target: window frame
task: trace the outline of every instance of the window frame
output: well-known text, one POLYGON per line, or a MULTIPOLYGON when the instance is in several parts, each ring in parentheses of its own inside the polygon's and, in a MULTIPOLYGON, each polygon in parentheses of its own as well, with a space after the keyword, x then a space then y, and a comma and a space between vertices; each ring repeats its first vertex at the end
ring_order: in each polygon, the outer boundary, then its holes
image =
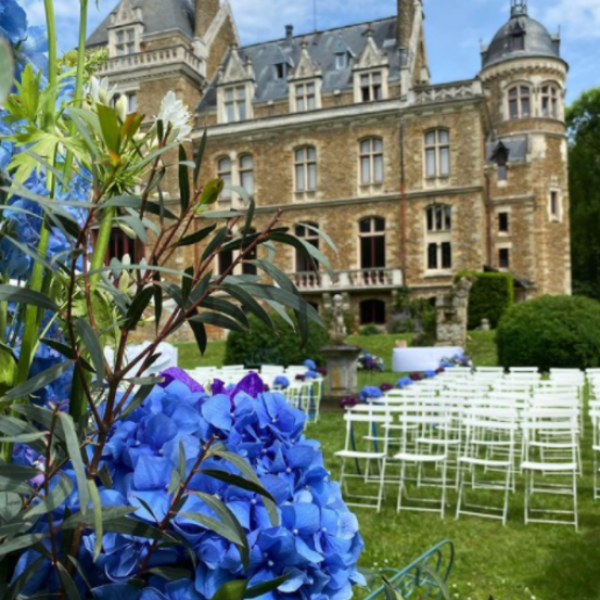
POLYGON ((561 88, 554 83, 549 82, 543 84, 540 88, 540 114, 543 118, 560 119, 560 106, 561 88))
POLYGON ((217 164, 217 178, 224 180, 224 188, 220 195, 220 200, 226 201, 228 202, 232 200, 232 192, 231 187, 233 184, 233 162, 230 156, 222 156, 217 158, 216 162, 217 164), (223 167, 223 163, 229 162, 228 170, 223 167))
MULTIPOLYGON (((302 222, 296 224, 294 228, 294 235, 298 238, 320 250, 320 235, 315 229, 320 230, 319 224, 315 222, 302 222)), ((296 249, 295 251, 294 268, 296 274, 308 274, 320 272, 320 265, 317 261, 315 265, 296 249)))
POLYGON ((245 122, 249 119, 248 112, 248 101, 246 85, 233 85, 223 88, 223 115, 225 124, 245 122), (231 97, 227 96, 231 93, 231 97))
POLYGON ((450 178, 452 171, 451 148, 451 140, 450 129, 443 127, 438 127, 424 132, 424 174, 426 179, 431 180, 441 179, 446 180, 450 178), (430 170, 430 156, 433 156, 433 171, 430 170), (430 136, 433 136, 433 141, 430 141, 430 136), (446 165, 443 157, 446 156, 446 165), (448 166, 445 170, 443 166, 448 166))
POLYGON ((510 212, 506 211, 500 211, 497 213, 498 223, 498 234, 510 234, 510 212))
POLYGON ((426 207, 424 213, 424 228, 425 273, 433 274, 446 273, 452 270, 454 261, 453 259, 452 234, 455 225, 454 206, 440 203, 435 203, 426 207))
POLYGON ((296 147, 293 152, 294 164, 294 190, 296 194, 314 193, 317 189, 318 185, 318 156, 316 147, 311 144, 307 144, 296 147), (302 187, 300 184, 302 180, 302 187))
POLYGON ((375 102, 384 99, 384 69, 358 73, 358 80, 361 103, 375 102), (376 76, 379 80, 375 81, 376 76))
POLYGON ((361 187, 376 186, 384 185, 385 179, 384 142, 383 138, 377 136, 373 136, 359 140, 359 179, 361 187), (364 176, 365 172, 364 165, 367 164, 368 176, 366 180, 364 176), (365 144, 369 145, 365 150, 365 144), (380 172, 380 177, 377 176, 380 172))
POLYGON ((386 269, 388 261, 386 244, 387 222, 385 217, 373 215, 359 219, 358 224, 358 236, 359 240, 358 251, 358 258, 359 270, 364 271, 386 269), (367 261, 364 252, 364 247, 363 240, 370 240, 370 259, 367 261), (371 266, 365 266, 365 262, 370 262, 375 263, 382 262, 382 264, 375 264, 371 266), (363 229, 363 224, 368 224, 368 230, 363 229), (379 252, 381 255, 382 261, 377 260, 379 252), (378 244, 379 239, 383 242, 378 244), (379 244, 382 248, 377 248, 379 244))
POLYGON ((133 55, 138 53, 138 49, 136 32, 136 28, 133 26, 127 26, 117 29, 114 34, 115 50, 115 55, 118 57, 124 57, 133 55), (119 38, 122 34, 122 39, 119 38))
POLYGON ((317 95, 318 91, 316 81, 305 81, 303 82, 294 84, 294 92, 295 112, 301 113, 306 112, 311 112, 318 109, 317 95))
POLYGON ((508 270, 511 266, 511 249, 508 247, 499 247, 498 250, 498 261, 499 269, 504 269, 508 270))
POLYGON ((516 120, 530 118, 534 116, 533 105, 533 91, 531 85, 528 83, 520 82, 512 84, 507 88, 508 116, 508 120, 516 120), (528 107, 528 111, 524 111, 524 103, 526 100, 528 107), (512 110, 514 106, 516 110, 512 110))
POLYGON ((255 184, 254 161, 253 155, 249 153, 241 153, 238 159, 238 168, 240 187, 244 188, 251 198, 255 193, 255 184), (251 185, 249 190, 244 180, 248 176, 251 177, 251 185), (250 160, 250 166, 245 166, 243 162, 248 159, 250 160))

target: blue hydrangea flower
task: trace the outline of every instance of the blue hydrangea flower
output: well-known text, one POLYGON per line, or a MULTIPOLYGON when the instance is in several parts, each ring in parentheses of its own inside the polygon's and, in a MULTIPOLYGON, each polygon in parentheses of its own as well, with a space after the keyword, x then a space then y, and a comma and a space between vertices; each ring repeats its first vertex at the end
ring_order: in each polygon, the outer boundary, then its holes
POLYGON ((290 382, 288 378, 283 375, 281 375, 276 377, 273 383, 274 383, 274 387, 282 389, 286 389, 290 386, 290 382))
POLYGON ((319 378, 319 374, 316 371, 312 370, 308 370, 304 375, 305 379, 317 379, 319 378))
POLYGON ((434 371, 428 371, 430 370, 426 371, 423 374, 425 378, 433 378, 436 376, 436 372, 434 371))
MULTIPOLYGON (((147 588, 142 590, 126 586, 150 548, 150 542, 122 534, 104 534, 101 555, 94 563, 94 533, 86 532, 77 558, 88 575, 96 600, 210 600, 223 584, 234 579, 248 577, 251 587, 288 573, 289 577, 278 590, 268 595, 270 600, 350 600, 353 585, 364 582, 356 567, 363 545, 357 520, 343 502, 339 485, 331 480, 318 443, 304 438, 305 414, 289 405, 281 394, 255 392, 263 382, 253 373, 232 390, 214 395, 192 390, 193 386, 171 370, 172 381, 156 387, 144 402, 115 427, 110 436, 103 459, 114 483, 112 489, 99 488, 103 505, 127 505, 135 508, 135 518, 150 523, 167 515, 170 497, 167 490, 172 471, 178 467, 180 445, 184 448, 187 468, 192 470, 206 440, 215 435, 228 449, 248 461, 264 486, 276 500, 280 523, 277 527, 271 522, 260 496, 199 473, 191 479, 190 489, 219 497, 234 514, 247 534, 250 547, 250 570, 245 574, 237 546, 197 523, 179 515, 173 522, 173 532, 183 537, 196 555, 197 567, 191 579, 168 583, 160 577, 152 577, 147 588)), ((55 589, 58 584, 46 562, 27 585, 26 594, 55 589)), ((154 554, 152 566, 180 565, 187 558, 183 548, 173 547, 154 554)), ((190 495, 180 513, 194 512, 217 517, 197 496, 190 495)), ((204 464, 204 468, 238 472, 230 463, 211 456, 204 464)), ((20 446, 15 458, 21 464, 33 464, 37 457, 26 448, 20 446)), ((18 566, 16 576, 40 556, 31 550, 24 554, 18 566)), ((70 507, 78 506, 75 491, 65 504, 70 507)))
POLYGON ((371 386, 366 386, 360 391, 359 396, 362 402, 366 402, 371 399, 375 399, 382 398, 384 395, 379 387, 371 386))
POLYGON ((396 387, 400 389, 403 389, 413 384, 413 380, 409 377, 401 377, 396 383, 396 387))
POLYGON ((303 362, 304 366, 310 371, 316 371, 317 367, 317 366, 314 360, 310 359, 308 359, 303 362))

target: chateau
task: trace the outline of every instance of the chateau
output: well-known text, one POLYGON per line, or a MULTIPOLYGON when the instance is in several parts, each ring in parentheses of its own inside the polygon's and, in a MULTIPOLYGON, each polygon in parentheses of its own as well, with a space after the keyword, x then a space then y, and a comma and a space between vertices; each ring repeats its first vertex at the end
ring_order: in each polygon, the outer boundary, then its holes
MULTIPOLYGON (((564 100, 568 66, 560 54, 560 37, 529 16, 526 0, 512 0, 511 16, 481 53, 481 69, 472 79, 432 85, 424 33, 424 7, 421 0, 398 0, 397 16, 298 36, 290 25, 281 39, 248 46, 241 44, 230 4, 222 0, 123 0, 87 41, 90 48, 107 46, 110 58, 98 76, 107 76, 129 100, 129 107, 153 118, 163 97, 169 89, 195 110, 194 145, 209 131, 203 177, 221 177, 228 185, 244 187, 256 200, 259 225, 280 208, 296 233, 329 253, 335 273, 317 272, 291 250, 276 259, 311 303, 322 309, 330 293, 347 293, 357 323, 384 325, 390 318, 396 290, 407 285, 416 296, 432 297, 450 287, 458 271, 507 270, 515 276, 518 300, 546 294, 569 294, 571 289, 568 171, 564 100), (337 254, 327 248, 314 229, 325 230, 338 248, 337 254)), ((242 204, 236 192, 226 189, 219 202, 221 208, 236 208, 242 204)), ((221 255, 216 270, 231 264, 232 256, 221 255)))

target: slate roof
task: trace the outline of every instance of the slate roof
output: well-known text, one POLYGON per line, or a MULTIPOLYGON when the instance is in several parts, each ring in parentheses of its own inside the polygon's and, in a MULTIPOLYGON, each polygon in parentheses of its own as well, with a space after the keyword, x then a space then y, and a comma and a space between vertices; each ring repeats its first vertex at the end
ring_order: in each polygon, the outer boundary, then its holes
MULTIPOLYGON (((130 0, 131 8, 143 8, 144 34, 152 34, 174 30, 178 30, 192 39, 194 38, 195 22, 195 14, 191 0, 130 0)), ((106 18, 90 36, 87 41, 86 46, 104 45, 108 43, 108 29, 110 25, 110 13, 106 18)), ((112 12, 116 12, 121 5, 122 0, 112 12)))
POLYGON ((486 147, 487 162, 490 163, 494 162, 494 157, 496 150, 501 142, 508 151, 508 161, 510 162, 524 160, 526 157, 528 149, 528 142, 527 137, 510 137, 487 142, 486 147))
POLYGON ((544 25, 524 13, 514 13, 509 21, 498 31, 490 45, 482 54, 482 62, 484 68, 504 61, 516 58, 541 57, 547 57, 560 58, 560 40, 558 36, 552 36, 544 25), (513 50, 512 39, 517 32, 524 32, 524 50, 513 50))
MULTIPOLYGON (((238 51, 243 63, 248 56, 252 61, 256 79, 256 91, 255 102, 264 102, 281 100, 288 97, 288 79, 277 79, 274 65, 284 61, 293 69, 299 62, 303 41, 308 42, 308 51, 313 62, 319 66, 322 72, 322 93, 353 88, 353 73, 352 68, 360 58, 367 43, 369 27, 371 28, 374 42, 378 48, 387 54, 390 71, 389 82, 399 81, 402 57, 398 49, 397 33, 398 21, 396 17, 390 17, 382 20, 343 27, 242 47, 238 51), (347 50, 350 55, 347 68, 336 69, 336 54, 347 50)), ((216 92, 218 74, 206 92, 198 108, 201 111, 216 107, 217 99, 216 92)), ((230 59, 230 52, 225 60, 225 66, 230 59)))

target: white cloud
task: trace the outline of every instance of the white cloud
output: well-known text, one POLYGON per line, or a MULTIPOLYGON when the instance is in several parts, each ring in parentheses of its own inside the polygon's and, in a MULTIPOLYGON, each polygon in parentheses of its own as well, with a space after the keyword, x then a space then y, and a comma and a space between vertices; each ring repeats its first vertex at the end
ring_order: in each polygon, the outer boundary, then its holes
POLYGON ((600 38, 600 0, 556 0, 549 5, 541 2, 534 6, 535 10, 534 15, 548 26, 561 27, 565 37, 574 40, 583 40, 600 38))

